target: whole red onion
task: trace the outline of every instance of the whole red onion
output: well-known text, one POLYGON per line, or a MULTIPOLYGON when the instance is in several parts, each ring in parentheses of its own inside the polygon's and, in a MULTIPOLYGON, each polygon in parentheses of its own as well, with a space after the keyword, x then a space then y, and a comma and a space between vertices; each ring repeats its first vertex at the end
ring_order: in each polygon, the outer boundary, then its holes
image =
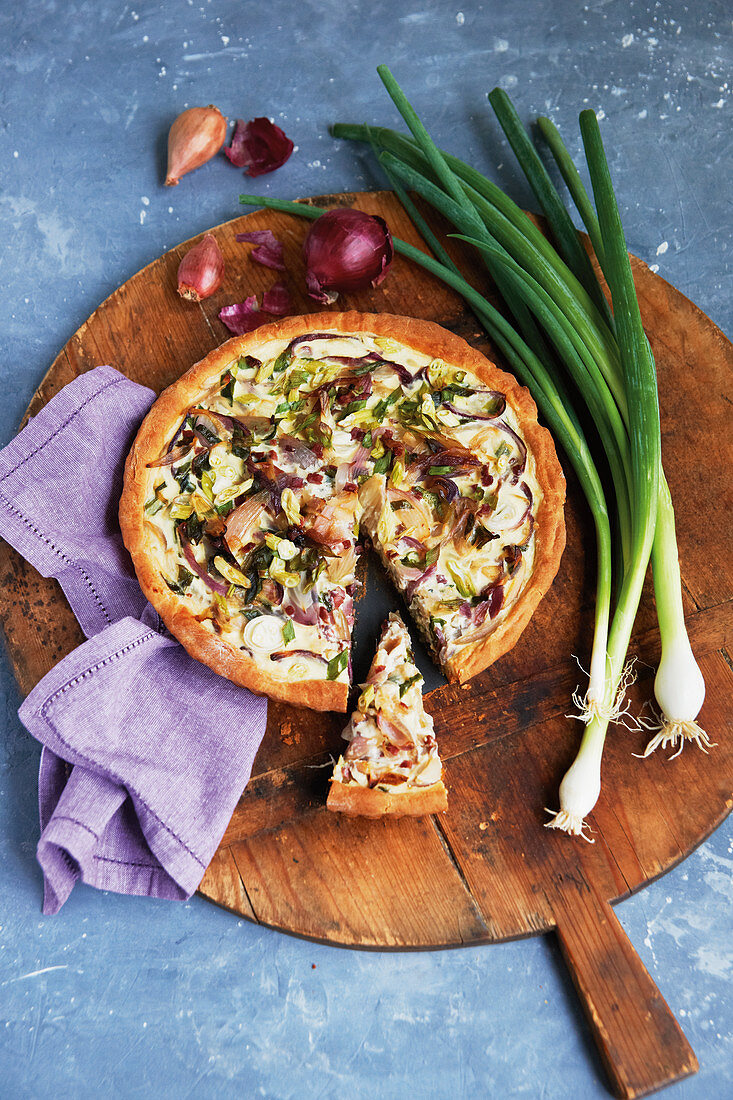
POLYGON ((385 221, 380 216, 373 216, 348 208, 338 208, 325 213, 313 223, 302 247, 306 266, 306 282, 309 296, 322 303, 329 304, 335 301, 340 291, 346 292, 378 285, 386 276, 394 255, 391 233, 385 221))
POLYGON ((187 252, 179 264, 177 276, 178 292, 183 298, 199 302, 213 294, 220 287, 224 274, 224 260, 220 247, 212 234, 206 234, 201 241, 187 252))

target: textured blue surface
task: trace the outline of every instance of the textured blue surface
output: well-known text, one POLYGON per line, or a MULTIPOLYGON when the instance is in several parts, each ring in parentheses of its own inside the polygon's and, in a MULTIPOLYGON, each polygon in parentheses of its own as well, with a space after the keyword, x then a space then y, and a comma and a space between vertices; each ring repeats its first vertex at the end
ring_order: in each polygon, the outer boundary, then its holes
MULTIPOLYGON (((471 160, 529 205, 486 107, 485 92, 497 82, 510 90, 523 116, 549 112, 577 150, 577 113, 585 105, 601 112, 630 247, 731 333, 731 130, 733 53, 729 5, 724 0, 690 3, 469 0, 375 0, 359 14, 343 0, 269 0, 267 4, 170 0, 165 5, 71 0, 20 5, 0 2, 0 296, 2 311, 0 442, 6 443, 54 354, 104 297, 146 263, 179 241, 240 212, 235 196, 244 189, 288 197, 379 185, 364 153, 327 135, 328 123, 343 120, 395 124, 395 115, 373 69, 387 61, 443 146, 471 160), (183 106, 215 102, 229 117, 271 114, 299 147, 289 163, 274 175, 247 182, 222 157, 172 190, 161 187, 166 129, 183 106)), ((0 668, 4 728, 0 737, 0 1095, 11 1097, 353 1097, 466 1097, 589 1098, 606 1096, 595 1055, 556 947, 550 938, 459 951, 404 955, 350 952, 310 944, 248 924, 198 899, 180 905, 101 894, 78 886, 58 918, 41 918, 41 877, 35 861, 37 748, 17 722, 18 692, 4 656, 0 668)), ((701 1074, 668 1090, 679 1099, 733 1096, 731 949, 733 838, 729 822, 677 869, 617 908, 619 917, 696 1049, 701 1074)))

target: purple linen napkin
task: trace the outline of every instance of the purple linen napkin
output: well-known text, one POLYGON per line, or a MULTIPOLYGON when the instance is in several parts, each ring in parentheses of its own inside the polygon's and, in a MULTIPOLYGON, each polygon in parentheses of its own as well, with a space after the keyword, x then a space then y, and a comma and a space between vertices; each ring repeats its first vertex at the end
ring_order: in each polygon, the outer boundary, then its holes
POLYGON ((45 876, 44 913, 57 913, 78 879, 102 889, 167 898, 184 898, 192 895, 217 847, 248 777, 266 725, 266 701, 230 683, 194 660, 165 631, 140 590, 118 528, 117 512, 125 455, 154 394, 107 367, 100 367, 76 379, 57 395, 0 454, 0 533, 44 576, 56 576, 89 640, 58 664, 33 690, 18 712, 30 733, 44 744, 39 775, 39 804, 42 832, 37 855, 45 876))
POLYGON ((44 677, 21 706, 19 714, 28 731, 56 756, 74 766, 71 775, 43 829, 37 855, 46 876, 46 909, 59 909, 78 874, 98 887, 177 898, 191 896, 214 854, 246 781, 263 731, 264 702, 191 659, 180 644, 127 617, 80 646, 44 677), (118 813, 128 798, 135 815, 118 813))
POLYGON ((52 399, 0 453, 0 534, 44 576, 57 578, 87 638, 127 615, 139 616, 147 606, 121 538, 117 515, 125 458, 140 423, 155 398, 153 391, 130 381, 111 367, 102 366, 77 378, 52 399))

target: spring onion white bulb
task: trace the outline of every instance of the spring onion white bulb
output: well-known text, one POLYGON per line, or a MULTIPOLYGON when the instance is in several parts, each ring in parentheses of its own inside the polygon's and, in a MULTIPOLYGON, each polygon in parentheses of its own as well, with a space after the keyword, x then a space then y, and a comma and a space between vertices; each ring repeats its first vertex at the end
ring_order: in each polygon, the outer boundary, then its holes
POLYGON ((585 819, 595 806, 601 791, 601 762, 605 737, 606 723, 596 719, 591 721, 586 730, 577 757, 563 778, 559 791, 561 809, 553 817, 547 826, 585 839, 590 843, 594 843, 593 839, 586 834, 587 827, 585 819))
POLYGON ((712 745, 705 731, 696 721, 705 697, 705 682, 694 656, 686 633, 677 636, 665 646, 654 684, 655 696, 661 712, 661 723, 658 730, 649 742, 642 756, 646 757, 659 747, 665 748, 669 746, 677 749, 672 758, 680 754, 687 741, 695 741, 704 752, 712 745))
POLYGON ((661 721, 643 754, 645 758, 658 748, 672 747, 678 756, 688 741, 695 741, 704 752, 713 745, 697 721, 705 696, 705 682, 691 648, 685 625, 674 515, 669 489, 663 477, 660 482, 658 515, 652 557, 655 591, 662 646, 662 654, 654 685, 656 699, 660 709, 661 721))

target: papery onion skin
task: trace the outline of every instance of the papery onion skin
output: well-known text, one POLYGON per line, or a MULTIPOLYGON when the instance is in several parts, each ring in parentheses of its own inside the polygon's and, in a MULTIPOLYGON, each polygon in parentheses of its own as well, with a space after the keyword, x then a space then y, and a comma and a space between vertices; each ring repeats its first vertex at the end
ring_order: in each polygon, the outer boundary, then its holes
POLYGON ((254 243, 256 246, 249 255, 256 262, 272 269, 286 271, 283 255, 283 246, 274 235, 271 230, 262 230, 236 234, 235 239, 238 242, 254 243))
POLYGON ((269 320, 269 315, 258 308, 256 295, 251 295, 242 302, 223 307, 219 312, 219 318, 226 327, 235 335, 243 335, 252 331, 269 320))
POLYGON ((275 284, 263 293, 262 304, 262 310, 281 317, 291 311, 292 305, 290 294, 286 285, 280 281, 275 284))
POLYGON ((337 208, 322 215, 313 223, 304 242, 303 253, 306 265, 306 283, 309 296, 324 304, 333 304, 341 291, 348 292, 378 286, 388 273, 394 254, 392 238, 389 228, 383 218, 347 208, 337 208))
POLYGON ((230 147, 225 148, 225 154, 235 167, 245 168, 247 174, 253 177, 268 173, 282 166, 294 150, 294 145, 281 128, 265 117, 258 117, 245 123, 243 119, 238 119, 230 147))
POLYGON ((226 137, 227 120, 215 106, 210 105, 206 107, 196 107, 187 109, 176 118, 169 131, 167 171, 165 186, 176 186, 182 176, 208 162, 221 149, 226 137))
POLYGON ((219 320, 235 335, 243 335, 266 323, 273 315, 282 316, 289 312, 292 304, 289 292, 285 284, 279 281, 263 294, 261 310, 258 306, 256 295, 251 295, 242 302, 223 307, 219 312, 219 320))
POLYGON ((177 278, 179 295, 185 299, 199 302, 211 296, 220 286, 223 280, 225 269, 224 259, 220 248, 213 234, 206 234, 201 241, 187 252, 179 264, 177 278))

